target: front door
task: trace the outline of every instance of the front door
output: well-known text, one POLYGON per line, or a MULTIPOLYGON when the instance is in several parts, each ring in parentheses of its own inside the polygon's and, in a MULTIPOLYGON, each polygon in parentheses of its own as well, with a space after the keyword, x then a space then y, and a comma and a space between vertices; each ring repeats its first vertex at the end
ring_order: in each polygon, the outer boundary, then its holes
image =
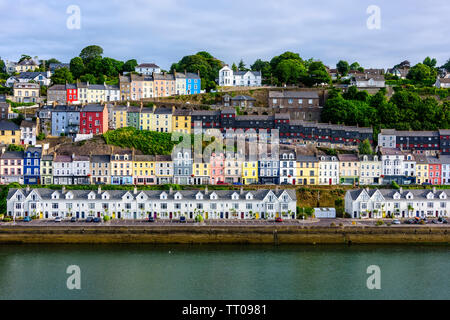
POLYGON ((329 185, 332 185, 332 179, 329 179, 329 185))
POLYGON ((76 212, 76 217, 78 220, 80 215, 79 212, 76 212))
POLYGON ((136 212, 134 212, 133 215, 133 219, 136 219, 137 217, 136 212))
POLYGON ((241 219, 244 219, 244 214, 245 213, 241 212, 241 219))
POLYGON ((172 212, 169 213, 169 218, 172 219, 172 212))

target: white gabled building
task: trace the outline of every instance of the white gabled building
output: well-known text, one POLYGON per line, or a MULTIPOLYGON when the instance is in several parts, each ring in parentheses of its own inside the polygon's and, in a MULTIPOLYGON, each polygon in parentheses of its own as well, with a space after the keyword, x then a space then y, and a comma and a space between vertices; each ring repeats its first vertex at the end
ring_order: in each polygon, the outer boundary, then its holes
POLYGON ((233 71, 227 64, 221 69, 219 71, 219 86, 244 86, 253 87, 262 85, 262 77, 260 71, 233 71))
POLYGON ((7 196, 7 215, 16 217, 37 216, 46 219, 57 217, 74 217, 82 219, 88 217, 101 217, 106 215, 116 219, 144 219, 150 216, 163 219, 176 219, 182 216, 192 220, 199 214, 205 219, 235 219, 274 218, 278 216, 288 219, 295 218, 296 208, 296 197, 295 190, 257 190, 251 191, 221 190, 213 191, 203 190, 163 191, 138 191, 136 187, 133 191, 121 190, 112 190, 102 191, 100 185, 97 191, 83 190, 66 190, 63 186, 60 191, 43 188, 35 189, 10 189, 7 196))
POLYGON ((398 218, 417 217, 429 217, 450 216, 450 203, 449 198, 450 194, 450 190, 422 189, 403 190, 401 187, 399 190, 391 189, 360 189, 347 191, 345 198, 345 212, 351 215, 352 218, 373 218, 394 217, 398 218))

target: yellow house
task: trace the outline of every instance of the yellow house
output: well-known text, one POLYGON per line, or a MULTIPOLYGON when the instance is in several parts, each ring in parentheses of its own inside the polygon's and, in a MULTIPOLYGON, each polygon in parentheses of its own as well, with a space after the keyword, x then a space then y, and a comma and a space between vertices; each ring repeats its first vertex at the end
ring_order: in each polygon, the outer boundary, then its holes
POLYGON ((319 162, 317 157, 313 156, 297 155, 295 176, 296 174, 296 180, 295 184, 302 185, 319 185, 319 162))
POLYGON ((20 144, 21 142, 21 134, 20 127, 14 123, 10 121, 5 120, 1 120, 0 123, 0 144, 20 144))
POLYGON ((242 178, 243 184, 250 184, 257 183, 258 181, 258 161, 243 161, 242 164, 242 178))
POLYGON ((15 66, 15 72, 18 73, 30 71, 33 71, 39 68, 38 64, 34 61, 31 59, 24 59, 15 66))
POLYGON ((139 122, 140 120, 140 130, 152 130, 153 126, 154 116, 153 109, 151 108, 142 108, 141 110, 140 117, 139 122))
POLYGON ((426 183, 430 182, 429 175, 429 166, 426 155, 417 155, 415 156, 416 162, 416 183, 419 184, 426 183))
POLYGON ((13 86, 13 92, 14 100, 17 102, 39 102, 40 96, 40 85, 37 83, 24 83, 16 82, 13 86))
POLYGON ((125 106, 114 106, 112 110, 113 114, 113 123, 114 129, 117 129, 122 128, 127 126, 127 107, 125 106))
POLYGON ((172 117, 172 132, 178 132, 190 134, 191 132, 191 112, 188 110, 173 110, 172 117))
POLYGON ((339 168, 340 184, 345 184, 349 185, 354 184, 359 182, 360 174, 360 162, 358 157, 354 154, 338 154, 339 164, 339 168))
POLYGON ((134 184, 144 185, 151 184, 149 185, 156 184, 156 176, 155 172, 156 164, 156 157, 149 155, 135 155, 133 161, 133 176, 134 184))
POLYGON ((192 169, 193 174, 193 178, 194 184, 199 185, 209 184, 210 178, 210 162, 206 163, 194 162, 193 165, 193 171, 192 169))
POLYGON ((168 133, 172 132, 172 109, 166 108, 154 108, 153 116, 152 131, 162 132, 166 132, 168 133))

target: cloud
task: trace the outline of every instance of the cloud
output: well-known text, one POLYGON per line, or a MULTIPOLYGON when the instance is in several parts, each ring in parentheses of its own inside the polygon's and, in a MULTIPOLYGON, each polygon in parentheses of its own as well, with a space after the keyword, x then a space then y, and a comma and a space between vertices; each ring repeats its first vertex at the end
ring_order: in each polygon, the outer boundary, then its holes
POLYGON ((68 61, 79 53, 84 46, 95 44, 102 46, 107 56, 123 60, 135 58, 140 62, 156 62, 165 69, 185 55, 205 50, 227 63, 237 62, 242 58, 248 65, 259 58, 268 60, 274 56, 288 50, 300 53, 302 57, 319 59, 332 66, 339 60, 357 61, 365 67, 389 67, 405 59, 415 63, 427 56, 436 57, 441 65, 450 57, 448 50, 450 46, 450 27, 447 21, 450 5, 447 0, 437 0, 432 3, 418 0, 400 1, 377 0, 375 4, 381 8, 381 30, 369 30, 366 26, 367 15, 366 10, 374 1, 292 0, 264 1, 250 0, 196 0, 136 0, 120 1, 54 0, 40 1, 22 0, 16 1, 0 0, 0 55, 11 60, 17 60, 23 53, 44 58, 54 57, 62 61, 68 61), (70 30, 66 28, 67 15, 66 10, 69 5, 78 5, 81 10, 81 30, 70 30))

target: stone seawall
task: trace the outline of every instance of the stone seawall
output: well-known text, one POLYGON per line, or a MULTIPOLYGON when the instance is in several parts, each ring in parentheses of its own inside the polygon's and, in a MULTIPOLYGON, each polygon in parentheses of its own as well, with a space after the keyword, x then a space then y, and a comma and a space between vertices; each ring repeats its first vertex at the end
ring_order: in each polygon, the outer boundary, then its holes
POLYGON ((225 227, 213 226, 178 226, 174 227, 154 226, 150 227, 100 226, 75 227, 39 226, 0 226, 0 244, 53 243, 142 243, 167 244, 319 244, 450 244, 450 227, 428 227, 424 226, 412 227, 315 227, 291 226, 229 226, 225 227))

